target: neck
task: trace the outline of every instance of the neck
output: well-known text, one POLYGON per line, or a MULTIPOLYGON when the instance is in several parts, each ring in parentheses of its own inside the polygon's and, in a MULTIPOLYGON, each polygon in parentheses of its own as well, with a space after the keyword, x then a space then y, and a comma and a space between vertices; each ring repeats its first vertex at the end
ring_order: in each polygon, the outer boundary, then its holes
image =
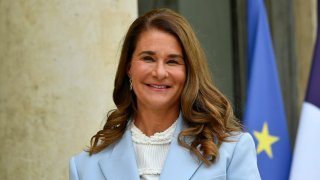
POLYGON ((138 111, 134 119, 135 126, 139 128, 142 132, 148 136, 150 136, 158 132, 160 132, 164 131, 168 128, 175 122, 179 115, 179 107, 166 110, 162 110, 156 109, 158 110, 146 109, 139 109, 139 107, 138 106, 138 111))

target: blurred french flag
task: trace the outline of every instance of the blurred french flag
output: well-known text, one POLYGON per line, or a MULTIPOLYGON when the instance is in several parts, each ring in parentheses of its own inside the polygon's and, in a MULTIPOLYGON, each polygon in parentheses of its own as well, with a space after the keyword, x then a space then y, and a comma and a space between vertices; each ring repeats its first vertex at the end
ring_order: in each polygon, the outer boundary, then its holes
POLYGON ((320 139, 320 31, 319 27, 320 23, 319 17, 320 17, 319 11, 320 5, 318 1, 318 25, 316 45, 315 44, 313 60, 310 73, 307 91, 304 104, 303 104, 300 119, 294 151, 294 155, 291 169, 290 180, 316 179, 320 179, 320 139))

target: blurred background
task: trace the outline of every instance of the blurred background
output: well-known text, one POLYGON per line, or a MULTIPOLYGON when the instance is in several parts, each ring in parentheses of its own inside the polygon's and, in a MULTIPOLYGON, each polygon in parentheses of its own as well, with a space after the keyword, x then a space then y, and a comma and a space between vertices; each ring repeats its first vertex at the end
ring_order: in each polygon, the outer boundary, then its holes
MULTIPOLYGON (((181 13, 192 25, 206 53, 215 84, 233 103, 237 117, 242 119, 245 108, 247 76, 247 0, 207 0, 197 1, 175 0, 101 0, 97 1, 73 0, 64 1, 60 0, 47 1, 35 0, 0 0, 0 138, 1 142, 0 155, 0 180, 19 179, 31 180, 44 179, 68 179, 68 162, 70 157, 88 147, 90 138, 103 126, 107 112, 114 107, 112 99, 113 81, 123 38, 129 26, 135 18, 154 8, 167 7, 181 13)), ((302 103, 304 99, 316 35, 317 17, 317 0, 264 0, 267 11, 283 98, 291 144, 294 144, 302 103)))

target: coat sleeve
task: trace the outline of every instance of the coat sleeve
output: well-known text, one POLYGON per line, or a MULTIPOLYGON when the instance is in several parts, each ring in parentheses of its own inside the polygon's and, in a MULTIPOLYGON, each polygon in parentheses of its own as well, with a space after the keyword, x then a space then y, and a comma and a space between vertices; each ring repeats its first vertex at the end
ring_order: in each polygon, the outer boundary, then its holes
POLYGON ((73 156, 70 160, 69 165, 69 180, 79 180, 79 176, 78 175, 76 166, 75 159, 73 156))
POLYGON ((249 133, 245 133, 243 134, 242 134, 234 149, 232 157, 227 169, 227 179, 230 180, 261 180, 257 164, 257 159, 255 145, 252 137, 249 133))

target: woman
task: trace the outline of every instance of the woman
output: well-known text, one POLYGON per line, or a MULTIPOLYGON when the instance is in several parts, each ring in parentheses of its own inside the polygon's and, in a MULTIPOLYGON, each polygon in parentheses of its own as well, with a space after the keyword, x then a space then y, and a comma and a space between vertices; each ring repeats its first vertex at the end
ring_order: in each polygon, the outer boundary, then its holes
POLYGON ((87 151, 71 158, 70 163, 70 179, 74 180, 83 179, 99 180, 106 179, 110 180, 133 179, 173 179, 177 180, 192 179, 261 179, 257 168, 255 148, 252 138, 248 133, 241 133, 241 127, 233 114, 232 108, 229 102, 214 86, 211 80, 205 56, 191 27, 185 19, 173 11, 166 9, 156 9, 136 19, 130 27, 124 41, 115 80, 113 98, 117 108, 108 114, 107 121, 102 130, 92 137, 91 146, 87 151))

